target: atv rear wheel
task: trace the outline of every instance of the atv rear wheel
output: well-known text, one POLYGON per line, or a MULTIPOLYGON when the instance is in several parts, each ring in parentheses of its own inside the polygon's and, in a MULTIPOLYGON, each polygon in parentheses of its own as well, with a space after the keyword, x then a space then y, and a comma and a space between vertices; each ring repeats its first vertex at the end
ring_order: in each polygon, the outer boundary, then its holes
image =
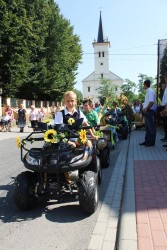
POLYGON ((128 127, 122 127, 120 130, 121 136, 123 140, 126 140, 128 136, 128 127))
POLYGON ((104 148, 104 149, 100 151, 100 160, 101 168, 105 168, 109 167, 110 157, 110 151, 108 147, 104 148))
POLYGON ((16 206, 23 210, 29 210, 35 207, 37 200, 37 199, 35 196, 35 185, 36 181, 35 179, 35 175, 33 172, 25 171, 27 172, 23 172, 16 177, 14 185, 14 191, 13 196, 16 206))
POLYGON ((98 204, 98 178, 97 174, 92 171, 85 171, 82 175, 79 184, 79 202, 82 209, 84 211, 88 214, 91 214, 95 212, 97 208, 98 204))

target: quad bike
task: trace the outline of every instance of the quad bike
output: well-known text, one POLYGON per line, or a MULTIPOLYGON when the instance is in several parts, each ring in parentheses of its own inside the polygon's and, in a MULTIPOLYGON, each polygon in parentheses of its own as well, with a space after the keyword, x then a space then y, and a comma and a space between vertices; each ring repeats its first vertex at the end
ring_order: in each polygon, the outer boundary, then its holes
MULTIPOLYGON (((43 123, 39 123, 38 129, 21 141, 21 159, 24 165, 29 170, 24 172, 23 172, 16 177, 14 184, 14 193, 13 195, 15 203, 21 210, 28 210, 34 208, 40 196, 45 195, 60 202, 65 195, 74 196, 78 199, 81 209, 90 215, 96 211, 98 204, 98 186, 102 180, 102 172, 101 165, 106 155, 106 149, 100 156, 100 150, 98 150, 98 142, 92 142, 93 148, 91 153, 88 152, 88 147, 84 145, 77 147, 73 147, 67 143, 69 139, 79 137, 78 132, 82 129, 87 129, 91 127, 81 127, 82 121, 75 129, 67 125, 61 125, 54 127, 56 133, 60 135, 59 141, 55 143, 44 142, 43 147, 33 147, 29 149, 27 147, 28 142, 35 142, 44 141, 44 134, 48 129, 48 125, 43 123), (40 127, 41 131, 38 131, 40 127)), ((105 158, 105 164, 107 162, 105 158)))
POLYGON ((117 133, 119 138, 123 140, 126 140, 128 136, 128 123, 125 116, 123 114, 119 114, 116 116, 117 115, 112 115, 108 116, 107 121, 107 123, 113 126, 115 126, 116 130, 117 133))
POLYGON ((128 123, 125 115, 121 114, 121 113, 116 115, 110 112, 110 111, 106 113, 105 113, 103 117, 103 124, 104 122, 106 126, 107 124, 109 129, 110 127, 111 133, 111 135, 110 135, 113 148, 115 148, 117 139, 117 137, 124 140, 127 139, 128 135, 128 123))

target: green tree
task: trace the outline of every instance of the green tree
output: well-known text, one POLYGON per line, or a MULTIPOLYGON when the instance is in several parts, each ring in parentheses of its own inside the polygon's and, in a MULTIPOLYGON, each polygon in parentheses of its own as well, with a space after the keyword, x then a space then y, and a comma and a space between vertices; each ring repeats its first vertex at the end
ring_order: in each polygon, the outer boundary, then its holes
POLYGON ((74 89, 75 94, 76 92, 77 97, 77 101, 78 105, 81 105, 83 101, 83 96, 82 92, 76 89, 74 89))
POLYGON ((47 71, 47 75, 46 88, 52 92, 52 89, 58 89, 57 95, 57 99, 61 99, 64 91, 68 90, 73 89, 75 82, 76 71, 82 56, 82 52, 81 47, 80 40, 78 36, 74 34, 74 30, 69 21, 65 19, 61 14, 60 16, 58 5, 55 4, 53 0, 50 0, 49 3, 50 9, 49 7, 48 22, 48 30, 46 42, 46 53, 47 71))
POLYGON ((159 99, 158 103, 160 103, 160 101, 162 98, 163 94, 163 90, 161 89, 162 83, 166 82, 165 81, 164 77, 167 72, 167 45, 166 48, 164 50, 163 56, 161 61, 160 68, 160 81, 159 85, 158 94, 159 99))
POLYGON ((101 84, 100 82, 101 86, 98 89, 99 98, 102 105, 107 101, 108 102, 110 100, 114 100, 116 97, 117 86, 114 84, 111 83, 113 82, 109 79, 104 78, 102 79, 101 80, 101 84))
POLYGON ((128 100, 132 102, 133 101, 136 99, 136 93, 135 95, 136 87, 136 83, 129 80, 130 79, 125 79, 125 81, 121 88, 122 90, 122 94, 126 96, 128 99, 128 100))
POLYGON ((146 80, 150 80, 151 84, 151 88, 155 91, 156 94, 156 83, 155 78, 148 76, 144 74, 142 74, 140 73, 138 77, 139 77, 138 90, 138 99, 140 102, 144 102, 145 97, 145 93, 146 95, 143 85, 144 87, 144 81, 146 80))
POLYGON ((10 0, 6 1, 0 0, 0 87, 2 87, 4 94, 10 96, 16 96, 19 88, 26 80, 29 68, 30 68, 31 64, 29 60, 30 52, 28 46, 28 39, 24 39, 30 32, 30 23, 27 18, 23 0, 14 1, 10 0))
POLYGON ((61 100, 62 96, 65 91, 73 88, 75 84, 76 71, 79 63, 80 63, 82 55, 80 40, 78 36, 74 34, 74 30, 69 21, 64 18, 61 14, 57 4, 52 0, 25 0, 6 0, 8 1, 0 0, 0 83, 4 90, 8 95, 23 98, 32 99, 32 94, 39 99, 52 99, 61 100))
POLYGON ((167 45, 166 48, 164 50, 163 56, 161 61, 160 68, 160 82, 163 83, 164 81, 164 76, 167 72, 167 45))

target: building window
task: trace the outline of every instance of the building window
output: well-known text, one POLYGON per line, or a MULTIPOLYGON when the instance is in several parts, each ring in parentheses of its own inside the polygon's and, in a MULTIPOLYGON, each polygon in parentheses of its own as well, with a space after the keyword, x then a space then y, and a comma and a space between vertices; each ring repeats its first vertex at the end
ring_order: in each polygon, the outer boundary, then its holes
POLYGON ((118 87, 115 87, 115 91, 118 91, 118 87))
POLYGON ((103 78, 103 73, 101 73, 101 78, 103 78))
POLYGON ((101 52, 99 52, 99 57, 101 57, 101 52))
POLYGON ((88 87, 88 92, 90 92, 90 87, 88 87))
POLYGON ((103 65, 103 63, 99 64, 102 65, 103 65))
POLYGON ((102 52, 102 56, 104 57, 104 52, 102 52))

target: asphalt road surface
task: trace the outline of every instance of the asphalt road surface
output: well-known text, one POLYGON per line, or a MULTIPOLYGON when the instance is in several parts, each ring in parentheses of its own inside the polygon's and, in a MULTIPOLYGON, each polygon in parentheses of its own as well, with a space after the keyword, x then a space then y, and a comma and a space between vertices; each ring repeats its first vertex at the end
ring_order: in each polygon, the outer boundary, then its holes
POLYGON ((15 250, 46 250, 56 249, 61 250, 67 250, 71 249, 76 250, 86 250, 90 240, 91 234, 94 228, 102 201, 108 186, 109 181, 112 175, 112 172, 121 147, 121 142, 118 143, 115 150, 111 150, 110 157, 110 164, 109 168, 103 170, 103 180, 99 189, 100 199, 98 208, 96 212, 90 216, 85 215, 81 209, 78 202, 75 198, 65 199, 60 204, 55 200, 46 200, 46 198, 40 198, 36 208, 28 212, 20 211, 13 202, 13 185, 15 177, 21 172, 26 171, 20 159, 20 151, 17 147, 14 139, 7 139, 5 140, 0 140, 0 217, 0 250, 6 250, 10 249, 15 250))

